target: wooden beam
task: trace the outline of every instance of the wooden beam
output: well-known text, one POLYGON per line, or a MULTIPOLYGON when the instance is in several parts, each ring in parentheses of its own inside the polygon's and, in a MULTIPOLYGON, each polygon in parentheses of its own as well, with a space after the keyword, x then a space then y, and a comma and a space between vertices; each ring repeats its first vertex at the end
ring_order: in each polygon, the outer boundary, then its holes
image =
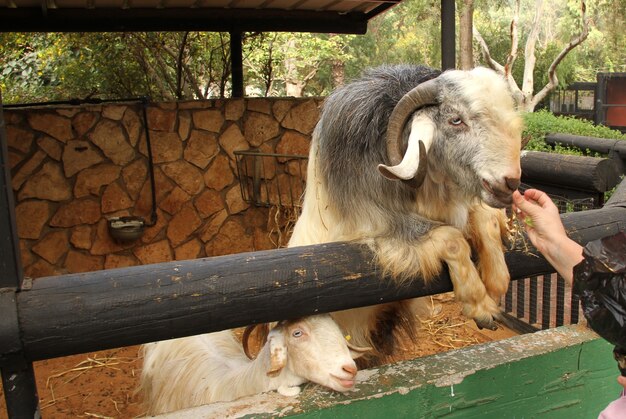
MULTIPOLYGON (((356 244, 331 243, 322 245, 249 253, 42 278, 34 281, 31 289, 16 294, 22 341, 27 360, 39 360, 209 332, 251 324, 290 318, 446 292, 452 289, 447 271, 426 286, 419 277, 399 287, 382 278, 369 250, 356 244)), ((607 209, 568 214, 563 218, 574 239, 583 244, 623 229, 626 218, 626 208, 618 206, 607 209)), ((553 268, 542 258, 522 252, 508 252, 505 257, 512 276, 518 278, 553 272, 553 268)))
POLYGON ((44 15, 39 7, 19 8, 0 7, 0 32, 72 32, 149 31, 200 31, 245 32, 272 31, 364 34, 367 30, 367 16, 360 12, 342 13, 322 11, 262 9, 183 8, 145 9, 136 8, 126 9, 107 8, 77 9, 66 8, 48 9, 44 15))

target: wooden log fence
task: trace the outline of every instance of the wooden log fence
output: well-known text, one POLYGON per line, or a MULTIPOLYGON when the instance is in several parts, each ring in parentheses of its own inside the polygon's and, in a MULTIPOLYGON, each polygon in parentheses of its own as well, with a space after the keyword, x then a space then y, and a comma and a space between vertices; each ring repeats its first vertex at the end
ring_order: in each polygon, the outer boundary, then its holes
POLYGON ((556 186, 560 188, 567 188, 579 191, 587 191, 595 193, 609 190, 619 183, 624 169, 617 159, 609 158, 600 158, 533 151, 525 151, 522 155, 521 161, 523 177, 523 182, 556 186))
MULTIPOLYGON (((6 286, 0 290, 0 364, 5 392, 12 383, 11 398, 20 401, 37 395, 31 388, 16 386, 8 372, 25 370, 31 376, 33 361, 192 335, 259 323, 452 291, 447 271, 427 285, 418 277, 398 287, 382 277, 370 251, 362 245, 346 243, 330 243, 319 245, 232 255, 42 278, 16 286, 6 286)), ((626 229, 626 182, 622 182, 611 200, 601 209, 563 215, 562 219, 571 237, 582 244, 626 229)), ((513 279, 551 273, 555 270, 532 248, 530 252, 507 251, 506 260, 513 279)), ((9 414, 18 417, 19 407, 9 414)))
POLYGON ((584 151, 589 150, 609 155, 610 157, 616 155, 622 160, 626 160, 626 141, 624 140, 590 137, 559 133, 552 133, 545 136, 545 140, 548 144, 553 145, 559 144, 578 148, 584 151))
MULTIPOLYGON (((426 286, 419 278, 398 287, 381 277, 369 251, 361 246, 344 242, 319 245, 184 261, 42 278, 26 284, 20 289, 4 288, 0 294, 0 360, 9 417, 31 417, 38 412, 32 369, 33 361, 221 330, 253 323, 271 321, 452 291, 451 283, 446 272, 426 286)), ((614 201, 601 209, 563 215, 563 221, 571 237, 582 244, 626 229, 626 201, 614 201)), ((553 268, 542 258, 532 253, 515 251, 506 253, 506 260, 513 279, 553 272, 553 268)), ((617 196, 624 196, 626 181, 622 183, 617 196)))
MULTIPOLYGON (((0 363, 10 360, 15 351, 21 351, 29 361, 39 360, 209 332, 261 322, 271 321, 446 292, 452 289, 447 272, 426 286, 419 277, 400 287, 381 277, 370 252, 362 246, 343 242, 318 245, 183 261, 41 278, 19 291, 6 290, 1 294, 3 311, 0 321, 0 348, 8 352, 0 354, 0 363)), ((602 209, 562 215, 563 220, 572 237, 581 244, 624 230, 626 219, 626 204, 618 203, 602 209)), ((505 255, 513 279, 553 272, 553 268, 541 257, 516 250, 505 255)))

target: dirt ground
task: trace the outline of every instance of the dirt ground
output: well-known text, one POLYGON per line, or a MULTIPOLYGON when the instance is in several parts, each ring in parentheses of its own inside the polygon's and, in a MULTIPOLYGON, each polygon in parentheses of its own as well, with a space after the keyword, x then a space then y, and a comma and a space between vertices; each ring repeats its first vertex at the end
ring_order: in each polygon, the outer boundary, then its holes
MULTIPOLYGON (((43 419, 68 418, 133 418, 143 416, 144 411, 139 397, 135 392, 141 367, 138 346, 129 347, 36 362, 34 366, 39 394, 41 411, 43 419)), ((423 322, 419 343, 415 345, 408 341, 402 350, 401 359, 409 359, 509 337, 517 334, 502 326, 496 331, 478 330, 473 321, 467 319, 460 314, 460 305, 454 301, 451 293, 432 297, 434 316, 423 322)), ((7 418, 3 396, 1 389, 0 418, 7 418)))

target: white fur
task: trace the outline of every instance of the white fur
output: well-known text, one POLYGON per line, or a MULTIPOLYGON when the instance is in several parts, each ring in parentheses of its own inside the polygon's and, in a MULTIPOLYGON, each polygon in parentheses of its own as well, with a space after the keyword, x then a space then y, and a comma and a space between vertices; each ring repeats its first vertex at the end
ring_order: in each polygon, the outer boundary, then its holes
MULTIPOLYGON (((290 247, 338 241, 356 241, 368 244, 376 254, 385 272, 398 276, 399 280, 419 274, 427 281, 439 273, 443 261, 448 263, 457 296, 464 304, 464 312, 483 324, 490 325, 491 319, 500 313, 496 302, 507 288, 509 279, 508 272, 504 259, 501 238, 505 219, 503 210, 489 207, 483 202, 493 205, 495 199, 487 189, 480 191, 480 197, 470 194, 452 180, 445 170, 429 164, 426 178, 419 190, 414 202, 385 203, 385 210, 381 209, 382 205, 368 205, 356 192, 348 215, 340 215, 329 196, 326 184, 318 172, 317 144, 326 133, 316 129, 310 150, 307 183, 301 216, 295 226, 289 243, 290 247), (418 215, 441 223, 447 227, 436 228, 419 240, 409 243, 391 236, 387 221, 390 217, 380 211, 393 211, 394 206, 398 208, 409 208, 418 215), (469 245, 477 246, 481 263, 478 271, 470 259, 469 245)), ((467 146, 478 176, 490 184, 501 184, 505 178, 520 179, 520 142, 521 122, 505 81, 489 69, 477 68, 471 71, 449 71, 440 76, 444 85, 449 81, 449 85, 462 86, 448 95, 453 98, 460 96, 472 99, 467 108, 459 109, 460 115, 468 125, 481 128, 483 135, 476 137, 476 143, 467 146)), ((350 334, 357 345, 372 345, 371 334, 379 312, 376 306, 341 311, 332 314, 344 332, 350 334)), ((415 113, 414 122, 420 118, 415 113)))
POLYGON ((230 330, 152 343, 143 345, 144 363, 141 375, 140 389, 149 414, 153 415, 218 401, 228 401, 244 396, 277 389, 282 395, 293 396, 299 393, 299 385, 309 380, 338 391, 345 391, 353 387, 356 366, 352 358, 357 357, 360 353, 350 351, 343 335, 329 315, 316 315, 292 322, 279 323, 269 334, 268 340, 254 360, 249 360, 243 350, 241 344, 230 330))

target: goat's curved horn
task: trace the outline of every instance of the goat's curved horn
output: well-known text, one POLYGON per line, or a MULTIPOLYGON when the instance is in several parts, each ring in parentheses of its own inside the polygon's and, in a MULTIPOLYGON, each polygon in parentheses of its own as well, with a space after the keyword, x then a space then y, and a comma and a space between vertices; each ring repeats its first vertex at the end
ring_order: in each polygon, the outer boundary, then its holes
POLYGON ((269 331, 269 324, 265 323, 260 324, 250 325, 245 328, 242 335, 242 346, 245 354, 248 358, 252 360, 257 357, 252 355, 249 346, 249 341, 252 334, 256 329, 257 333, 257 339, 261 345, 264 345, 267 340, 267 338, 269 331))
POLYGON ((423 182, 427 172, 427 152, 432 142, 435 132, 435 126, 431 118, 425 115, 417 115, 413 120, 411 124, 411 132, 409 136, 407 149, 401 162, 393 166, 388 166, 383 164, 379 164, 378 168, 381 174, 390 179, 397 180, 401 180, 414 187, 418 188, 423 182))
POLYGON ((407 151, 403 157, 402 134, 406 124, 415 111, 425 106, 438 104, 437 98, 439 87, 437 79, 431 79, 419 85, 404 95, 396 105, 390 116, 387 129, 386 145, 387 153, 391 166, 379 165, 380 172, 386 177, 393 179, 414 180, 413 185, 417 187, 421 184, 426 174, 426 152, 431 140, 427 137, 428 143, 425 147, 422 143, 423 138, 419 138, 415 135, 411 135, 407 151), (416 144, 411 144, 412 139, 418 141, 412 141, 416 144), (410 161, 405 161, 406 157, 410 161))
POLYGON ((249 340, 250 336, 254 329, 255 329, 256 325, 250 325, 245 328, 243 333, 242 336, 242 344, 245 355, 252 361, 255 357, 251 355, 250 351, 249 350, 249 340))

